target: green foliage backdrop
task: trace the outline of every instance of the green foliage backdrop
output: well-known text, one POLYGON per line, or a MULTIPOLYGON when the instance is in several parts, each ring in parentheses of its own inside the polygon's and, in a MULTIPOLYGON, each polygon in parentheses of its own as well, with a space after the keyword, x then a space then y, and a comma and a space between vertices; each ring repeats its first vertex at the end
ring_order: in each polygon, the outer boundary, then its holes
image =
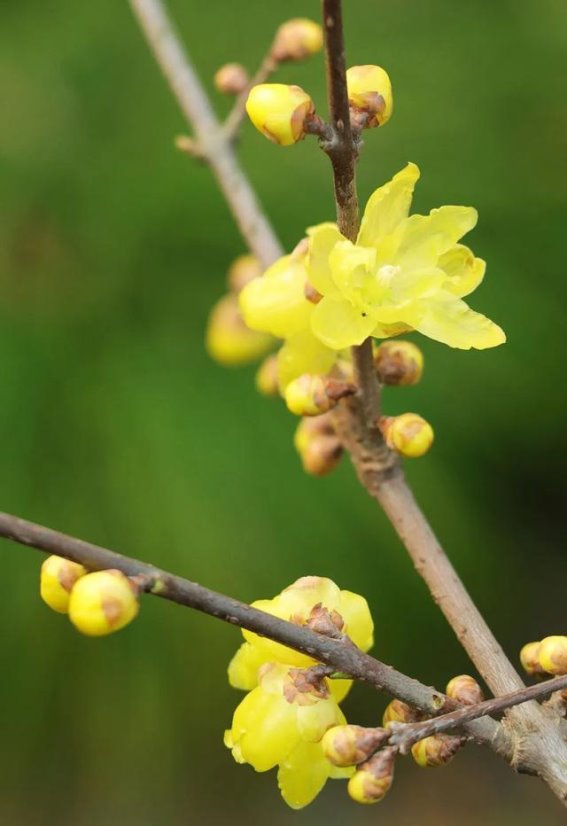
MULTIPOLYGON (((256 397, 250 370, 225 371, 210 362, 201 346, 206 313, 223 289, 224 271, 243 246, 208 172, 173 150, 171 138, 185 127, 123 1, 2 0, 0 34, 0 378, 0 507, 157 563, 245 600, 271 595, 302 574, 319 572, 368 597, 376 617, 377 656, 439 686, 468 663, 382 515, 359 488, 347 463, 329 479, 315 481, 303 476, 290 442, 294 424, 282 406, 256 397)), ((435 424, 438 441, 432 454, 407 469, 419 498, 496 633, 513 656, 524 640, 565 631, 564 480, 566 387, 564 377, 566 166, 567 109, 564 93, 567 11, 564 0, 473 0, 467 4, 443 0, 352 0, 345 5, 349 62, 378 62, 389 69, 396 93, 396 113, 388 127, 368 134, 359 170, 362 199, 411 159, 423 169, 416 205, 420 212, 443 203, 473 203, 482 216, 471 243, 489 263, 487 279, 472 303, 506 328, 510 343, 494 352, 460 353, 425 340, 426 376, 420 387, 386 393, 388 411, 418 410, 435 424)), ((490 754, 469 749, 444 771, 425 773, 406 762, 387 801, 371 811, 350 805, 343 787, 334 783, 312 807, 297 815, 280 803, 274 778, 234 765, 221 740, 238 696, 226 684, 225 667, 240 635, 211 619, 148 598, 134 626, 105 641, 85 639, 38 601, 38 554, 2 543, 2 574, 0 820, 13 826, 84 826, 207 823, 279 824, 457 822, 463 826, 559 825, 561 810, 536 782, 516 778, 490 754)), ((286 246, 293 246, 307 224, 333 217, 329 165, 312 140, 289 150, 275 148, 246 125, 241 156, 286 246)), ((209 89, 214 69, 230 58, 255 66, 282 16, 319 15, 315 0, 285 3, 172 0, 171 7, 209 89)), ((308 63, 280 70, 278 80, 303 84, 325 111, 321 56, 308 63)), ((383 700, 359 686, 347 704, 356 722, 376 721, 383 700)))

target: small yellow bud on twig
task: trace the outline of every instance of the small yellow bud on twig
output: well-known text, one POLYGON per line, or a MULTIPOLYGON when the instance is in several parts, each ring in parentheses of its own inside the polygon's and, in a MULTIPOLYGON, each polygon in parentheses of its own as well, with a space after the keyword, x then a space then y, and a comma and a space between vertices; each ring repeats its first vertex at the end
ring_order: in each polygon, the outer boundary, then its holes
POLYGON ((305 472, 315 476, 323 476, 331 472, 338 464, 343 454, 343 449, 335 431, 330 414, 324 414, 319 416, 303 418, 296 430, 294 437, 294 445, 300 456, 305 472))
POLYGON ((267 397, 276 397, 280 395, 278 377, 278 367, 277 358, 274 354, 264 359, 257 372, 255 378, 255 384, 258 392, 267 397))
POLYGON ((230 95, 237 95, 242 93, 247 87, 250 79, 247 71, 243 65, 233 62, 224 65, 219 68, 215 74, 214 79, 214 83, 217 90, 223 94, 230 95))
POLYGON ((403 341, 393 341, 389 340, 382 343, 376 350, 374 356, 375 365, 380 379, 384 384, 394 386, 408 386, 417 384, 421 379, 423 371, 423 356, 421 351, 413 342, 403 341))
POLYGON ((260 84, 251 89, 246 104, 246 110, 254 126, 271 141, 282 146, 288 146, 296 143, 305 137, 305 120, 315 111, 313 102, 310 96, 298 86, 281 84, 260 84))
POLYGON ((263 272, 263 268, 259 260, 252 254, 244 254, 237 257, 230 266, 227 275, 227 283, 230 290, 238 295, 246 285, 256 278, 261 276, 263 272))
POLYGON ((547 673, 557 676, 567 674, 567 636, 562 636, 557 635, 544 638, 540 644, 538 655, 538 662, 542 669, 547 673))
POLYGON ((383 125, 390 119, 393 109, 393 99, 390 79, 386 71, 379 66, 371 65, 349 67, 346 74, 349 102, 356 115, 363 115, 362 124, 369 128, 383 125))
POLYGON ((520 659, 522 666, 527 673, 532 676, 541 676, 545 674, 545 671, 540 664, 539 659, 539 654, 541 645, 540 641, 534 641, 523 646, 520 652, 520 659))
POLYGON ((434 433, 430 424, 418 414, 412 413, 407 413, 394 417, 382 417, 379 422, 379 426, 388 446, 408 458, 417 458, 423 456, 432 446, 434 439, 434 433))
POLYGON ((394 699, 389 703, 384 712, 383 717, 383 726, 387 726, 391 723, 414 723, 422 720, 422 715, 419 710, 398 699, 394 699))
POLYGON ((383 728, 367 728, 355 725, 343 725, 331 728, 325 734, 321 742, 325 756, 337 767, 345 767, 357 765, 368 759, 384 742, 390 734, 383 728))
POLYGON ((103 636, 119 630, 131 622, 138 615, 139 605, 136 586, 119 570, 107 570, 88 574, 77 581, 71 592, 69 604, 69 617, 74 626, 86 636, 103 636))
POLYGON ((424 768, 438 767, 446 765, 450 762, 464 743, 463 738, 456 736, 440 734, 430 736, 423 739, 414 744, 411 750, 413 758, 418 765, 424 768))
POLYGON ((348 785, 348 792, 352 799, 363 804, 372 804, 381 801, 390 789, 393 782, 395 757, 396 753, 394 749, 386 748, 376 754, 360 767, 358 771, 350 778, 348 785))
POLYGON ((312 20, 305 18, 295 18, 287 21, 278 28, 272 50, 272 57, 279 62, 303 60, 320 51, 323 45, 323 34, 321 26, 312 20))
POLYGON ((476 705, 484 700, 484 694, 479 684, 472 676, 464 674, 465 675, 459 675, 451 679, 447 685, 446 690, 446 694, 452 699, 464 705, 476 705))
POLYGON ((289 410, 297 415, 304 416, 317 416, 330 410, 342 398, 355 392, 355 387, 352 383, 317 375, 305 374, 290 382, 287 386, 285 392, 285 399, 289 410))
POLYGON ((78 579, 86 575, 87 571, 82 565, 57 556, 50 556, 42 563, 40 578, 40 595, 44 602, 55 611, 61 613, 67 613, 71 591, 78 579))
POLYGON ((264 356, 274 346, 274 339, 268 334, 249 329, 243 321, 238 304, 237 297, 233 294, 229 294, 220 299, 211 310, 207 324, 205 343, 208 354, 216 361, 224 366, 238 366, 256 361, 264 356))

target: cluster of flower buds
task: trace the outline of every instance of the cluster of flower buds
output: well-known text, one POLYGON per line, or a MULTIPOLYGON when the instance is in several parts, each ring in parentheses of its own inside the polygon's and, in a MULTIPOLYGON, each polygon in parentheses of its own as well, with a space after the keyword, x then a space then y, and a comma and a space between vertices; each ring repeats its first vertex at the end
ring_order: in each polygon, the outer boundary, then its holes
POLYGON ((363 804, 372 804, 382 800, 393 783, 396 750, 388 747, 380 749, 390 736, 386 728, 367 728, 355 725, 340 725, 329 729, 325 734, 322 741, 323 751, 328 760, 337 768, 358 767, 348 782, 348 792, 352 799, 363 804))
POLYGON ((420 415, 413 413, 406 413, 401 415, 392 417, 381 417, 378 425, 387 444, 391 449, 396 451, 406 458, 419 458, 428 452, 434 442, 434 433, 430 424, 420 415))
MULTIPOLYGON (((315 121, 322 125, 315 115, 315 105, 309 94, 299 86, 293 85, 264 83, 254 86, 250 91, 246 104, 246 110, 254 126, 271 141, 282 146, 292 145, 303 139, 309 130, 317 132, 315 121)), ((391 83, 387 73, 379 66, 368 65, 352 67, 347 71, 347 85, 352 124, 359 129, 382 125, 388 121, 392 113, 393 104, 391 83)), ((295 57, 284 59, 299 59, 298 55, 311 53, 314 45, 321 46, 320 32, 310 31, 306 25, 309 21, 291 21, 281 27, 276 43, 276 55, 294 53, 290 42, 295 38, 295 57), (300 30, 304 33, 302 39, 293 33, 300 30)))
POLYGON ((229 292, 220 298, 210 311, 207 324, 205 340, 207 351, 213 359, 223 366, 238 366, 257 361, 274 347, 274 339, 270 335, 249 329, 243 321, 238 302, 238 294, 248 283, 262 274, 261 264, 255 256, 247 254, 237 257, 230 267, 227 274, 227 284, 229 292))
POLYGON ((112 569, 90 573, 81 565, 57 556, 49 556, 42 565, 40 579, 40 596, 49 607, 58 612, 68 614, 71 622, 82 633, 89 636, 103 636, 119 630, 127 625, 137 616, 139 609, 139 590, 136 584, 119 570, 112 569))
POLYGON ((294 437, 294 444, 306 473, 316 476, 324 476, 331 472, 338 464, 343 454, 343 449, 333 423, 332 415, 327 413, 317 416, 303 418, 297 428, 294 437))
POLYGON ((553 675, 558 676, 567 674, 567 636, 554 635, 547 637, 540 641, 532 642, 525 645, 520 652, 520 659, 523 667, 528 674, 535 676, 553 675))

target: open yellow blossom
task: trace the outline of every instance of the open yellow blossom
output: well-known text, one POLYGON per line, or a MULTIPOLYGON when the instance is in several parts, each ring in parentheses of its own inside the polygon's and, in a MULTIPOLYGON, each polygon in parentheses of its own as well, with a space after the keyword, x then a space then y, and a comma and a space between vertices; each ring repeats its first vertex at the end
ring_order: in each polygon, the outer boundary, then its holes
POLYGON ((322 224, 311 229, 307 267, 309 282, 324 297, 314 308, 311 318, 311 330, 328 348, 339 349, 359 344, 369 336, 389 338, 389 325, 405 325, 447 345, 463 349, 494 347, 506 341, 503 331, 487 318, 471 310, 462 299, 479 285, 484 275, 485 263, 458 241, 477 224, 477 211, 470 207, 446 206, 433 210, 427 215, 408 215, 415 184, 420 174, 417 166, 410 163, 389 182, 375 191, 368 201, 356 243, 345 239, 334 224, 322 224))
MULTIPOLYGON (((373 644, 373 623, 367 601, 361 596, 349 591, 341 591, 333 581, 324 577, 308 576, 299 579, 273 599, 255 601, 252 606, 272 615, 300 625, 316 622, 321 619, 332 622, 363 651, 368 651, 373 644)), ((264 663, 275 662, 297 667, 308 667, 314 664, 315 660, 290 648, 249 631, 242 630, 246 641, 239 649, 229 666, 229 681, 234 687, 249 690, 257 686, 258 670, 264 663)), ((350 690, 352 680, 331 680, 331 689, 334 697, 340 702, 350 690)))
POLYGON ((258 685, 241 701, 234 714, 231 729, 226 731, 224 740, 237 762, 250 764, 257 772, 265 772, 279 765, 278 783, 284 799, 292 808, 300 808, 310 803, 322 788, 329 777, 348 777, 351 772, 334 768, 325 757, 320 741, 330 727, 344 723, 345 719, 329 689, 327 679, 314 684, 305 679, 305 671, 277 663, 263 665, 260 671, 258 685))

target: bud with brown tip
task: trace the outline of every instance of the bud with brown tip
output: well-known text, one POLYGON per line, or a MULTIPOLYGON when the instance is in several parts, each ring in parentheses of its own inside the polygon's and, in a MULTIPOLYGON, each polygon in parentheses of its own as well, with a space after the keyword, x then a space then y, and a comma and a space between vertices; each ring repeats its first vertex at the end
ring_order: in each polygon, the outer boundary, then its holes
POLYGON ((464 739, 460 737, 450 735, 441 734, 429 736, 423 739, 414 744, 411 749, 412 755, 416 763, 423 768, 440 767, 448 764, 460 749, 464 743, 464 739))
POLYGON ((554 635, 545 638, 541 641, 538 656, 539 665, 546 673, 558 676, 567 674, 567 636, 554 635))
POLYGON ((422 715, 419 710, 398 699, 393 699, 386 708, 383 715, 383 724, 386 728, 390 723, 413 723, 422 719, 422 715))
POLYGON ((374 362, 380 379, 384 384, 394 386, 408 386, 417 384, 421 379, 423 371, 423 356, 421 351, 413 342, 388 340, 381 343, 376 349, 374 355, 374 362))
POLYGON ((235 62, 224 64, 215 72, 214 83, 217 90, 223 94, 230 95, 237 95, 242 93, 247 87, 250 79, 247 71, 244 66, 235 62))
POLYGON ((387 72, 379 66, 371 65, 349 67, 346 73, 349 103, 354 113, 362 117, 362 124, 369 128, 385 124, 391 116, 393 108, 392 86, 387 72))
POLYGON ((484 700, 484 694, 479 684, 472 676, 464 674, 465 675, 459 675, 451 679, 447 685, 446 690, 446 694, 452 699, 464 705, 476 705, 484 700))
POLYGON ((356 725, 343 725, 333 727, 326 732, 321 742, 325 756, 337 767, 346 767, 360 764, 371 756, 389 736, 388 732, 382 728, 367 728, 356 725))
POLYGON ((70 593, 77 580, 87 574, 87 570, 81 565, 61 557, 53 555, 49 557, 42 563, 40 579, 40 595, 44 602, 57 613, 68 613, 70 593))
POLYGON ((406 413, 395 417, 382 417, 378 424, 388 446, 407 458, 419 458, 429 451, 434 441, 434 433, 430 424, 422 417, 414 413, 406 413))
POLYGON ((303 374, 289 383, 285 390, 285 400, 289 410, 299 416, 317 416, 328 411, 334 407, 340 399, 353 394, 356 388, 350 383, 324 376, 313 374, 303 374))
POLYGON ((362 764, 358 770, 350 779, 348 785, 348 792, 353 800, 362 804, 372 804, 381 801, 390 789, 393 782, 395 757, 396 753, 394 749, 386 748, 377 753, 366 762, 362 764))
POLYGON ((315 111, 314 103, 309 95, 300 87, 295 85, 275 84, 259 84, 251 89, 247 99, 246 106, 247 113, 255 127, 271 141, 282 146, 288 146, 296 143, 304 138, 306 134, 306 121, 315 111))
POLYGON ((320 51, 323 45, 323 34, 321 26, 317 23, 307 18, 295 18, 287 21, 278 28, 272 50, 272 56, 278 62, 303 60, 320 51))
POLYGON ((541 645, 540 641, 534 641, 523 646, 520 652, 520 659, 522 666, 529 676, 543 676, 545 671, 540 664, 539 659, 539 654, 541 645))

